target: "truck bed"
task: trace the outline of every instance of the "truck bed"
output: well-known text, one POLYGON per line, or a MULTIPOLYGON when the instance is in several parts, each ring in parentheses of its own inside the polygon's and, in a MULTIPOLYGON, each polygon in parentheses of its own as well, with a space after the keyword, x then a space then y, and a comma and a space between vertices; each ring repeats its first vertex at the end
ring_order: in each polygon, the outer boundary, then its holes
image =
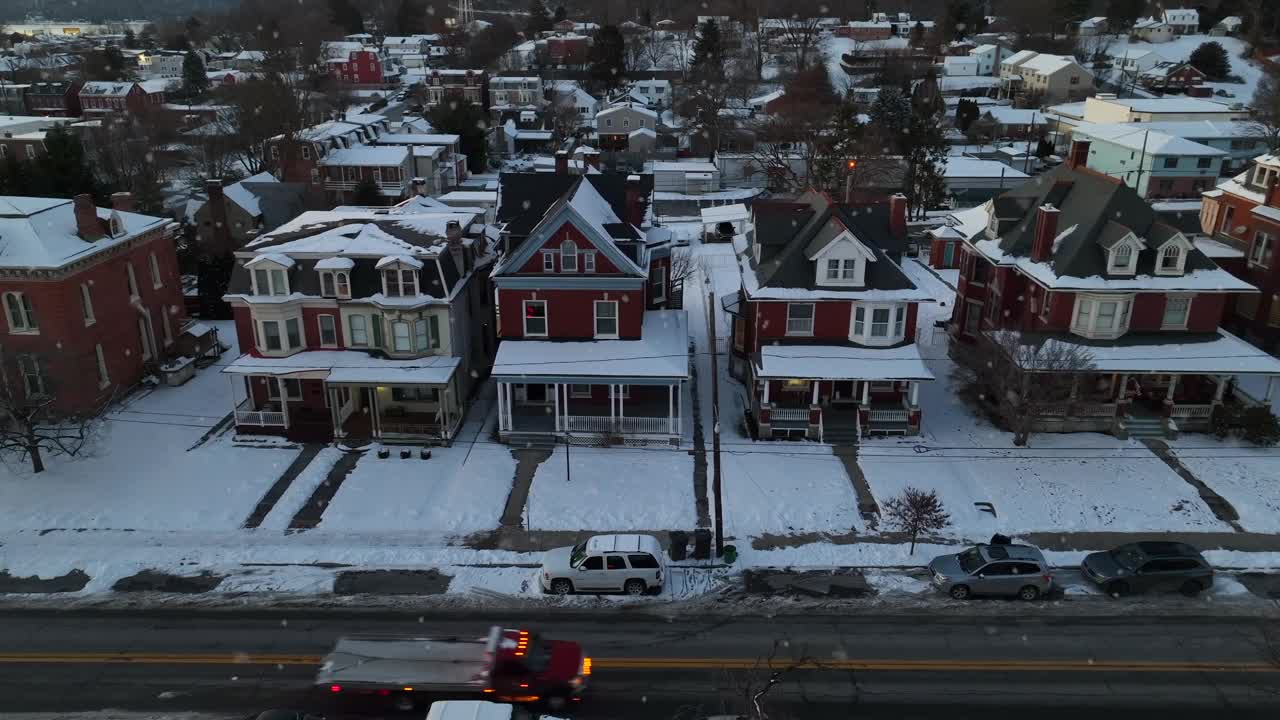
POLYGON ((486 684, 487 656, 491 641, 483 637, 470 639, 354 636, 340 639, 319 670, 316 685, 335 685, 354 688, 412 688, 416 690, 454 690, 482 688, 486 684))

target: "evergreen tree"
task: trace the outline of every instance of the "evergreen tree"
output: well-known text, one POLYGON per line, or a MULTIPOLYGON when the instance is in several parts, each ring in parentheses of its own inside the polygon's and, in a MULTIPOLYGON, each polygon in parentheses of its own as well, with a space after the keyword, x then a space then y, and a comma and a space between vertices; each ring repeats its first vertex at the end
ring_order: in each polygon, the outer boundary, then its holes
POLYGON ((167 49, 178 51, 187 51, 191 49, 191 44, 188 36, 184 33, 177 33, 168 44, 167 49))
POLYGON ((883 87, 878 94, 868 113, 877 129, 893 141, 895 148, 902 148, 907 141, 906 136, 911 121, 912 111, 911 100, 897 87, 883 87))
POLYGON ((1189 58, 1189 64, 1201 71, 1212 80, 1218 80, 1227 77, 1231 72, 1231 66, 1228 53, 1220 43, 1213 41, 1203 43, 1192 52, 1189 58))
POLYGON ((977 120, 980 115, 980 108, 975 100, 963 98, 958 101, 956 110, 955 123, 956 128, 963 132, 967 132, 972 123, 977 120))
POLYGON ((942 25, 939 29, 943 40, 962 40, 974 31, 972 26, 971 15, 976 13, 971 13, 970 0, 946 0, 942 25))
POLYGON ((81 76, 88 81, 118 81, 127 79, 129 75, 123 55, 117 46, 108 46, 100 50, 96 50, 85 55, 81 67, 81 76))
POLYGON ((691 75, 696 79, 704 79, 722 76, 725 53, 720 29, 714 19, 709 19, 701 25, 693 46, 693 52, 689 70, 691 75))
POLYGON ((470 102, 459 102, 455 103, 443 103, 435 108, 426 117, 438 132, 459 135, 462 154, 467 156, 469 170, 474 173, 484 172, 487 164, 487 146, 488 114, 477 104, 470 102))
POLYGON ((1113 31, 1129 31, 1140 17, 1142 17, 1146 6, 1146 0, 1108 0, 1106 15, 1113 31))
POLYGON ((190 100, 200 97, 208 90, 210 85, 205 64, 199 52, 193 50, 186 53, 183 60, 182 73, 183 84, 182 89, 183 94, 190 100))
POLYGON ((353 190, 352 204, 359 206, 377 206, 384 204, 384 199, 378 186, 371 175, 366 175, 357 183, 353 190))
POLYGON ((89 193, 103 200, 107 193, 98 184, 90 166, 83 146, 79 137, 59 126, 46 131, 44 143, 46 152, 27 164, 26 190, 22 194, 51 197, 73 197, 78 194, 89 193))
POLYGON ((552 22, 550 14, 543 0, 532 0, 529 7, 529 18, 526 24, 525 29, 527 36, 532 37, 537 34, 551 29, 552 22))
POLYGON ((949 149, 936 115, 914 112, 909 115, 907 130, 904 134, 905 146, 904 154, 907 165, 905 188, 909 211, 914 217, 923 218, 927 210, 938 205, 944 200, 946 192, 945 171, 949 149))
POLYGON ((618 27, 611 24, 603 26, 596 35, 589 52, 590 76, 595 84, 606 91, 611 91, 621 86, 625 77, 625 41, 618 27))
POLYGON ((567 11, 564 5, 560 4, 562 5, 557 5, 554 11, 554 22, 560 22, 567 19, 567 11))
POLYGON ((1068 24, 1086 19, 1089 15, 1091 8, 1092 0, 1055 0, 1053 5, 1052 14, 1060 29, 1065 29, 1068 24))
POLYGON ((122 41, 123 46, 128 49, 139 49, 139 42, 132 28, 127 28, 122 41))
POLYGON ((912 47, 919 47, 923 42, 925 35, 925 29, 921 22, 917 21, 911 29, 910 42, 912 47))

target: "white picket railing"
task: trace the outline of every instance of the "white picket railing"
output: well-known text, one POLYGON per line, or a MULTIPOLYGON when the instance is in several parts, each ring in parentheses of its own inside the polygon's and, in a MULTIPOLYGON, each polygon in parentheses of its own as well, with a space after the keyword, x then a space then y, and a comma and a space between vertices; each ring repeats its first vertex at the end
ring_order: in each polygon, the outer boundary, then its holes
POLYGON ((1116 405, 1111 403, 1080 403, 1072 405, 1072 414, 1078 417, 1088 417, 1092 418, 1101 417, 1113 417, 1116 413, 1116 405))
POLYGON ((809 410, 806 408, 773 408, 771 411, 771 419, 777 421, 808 421, 809 417, 809 410))
POLYGON ((887 422, 904 423, 908 421, 908 411, 905 409, 882 409, 872 408, 870 411, 870 419, 872 423, 881 422, 887 422))
POLYGON ((1173 418, 1192 419, 1207 419, 1211 416, 1212 410, 1212 405, 1176 405, 1172 408, 1171 415, 1173 418))
POLYGON ((569 432, 617 433, 628 434, 668 434, 672 432, 671 423, 668 417, 637 417, 581 416, 569 415, 568 420, 569 432))
POLYGON ((283 412, 271 411, 255 411, 237 410, 235 416, 237 425, 260 426, 264 427, 271 426, 285 427, 285 417, 283 412))

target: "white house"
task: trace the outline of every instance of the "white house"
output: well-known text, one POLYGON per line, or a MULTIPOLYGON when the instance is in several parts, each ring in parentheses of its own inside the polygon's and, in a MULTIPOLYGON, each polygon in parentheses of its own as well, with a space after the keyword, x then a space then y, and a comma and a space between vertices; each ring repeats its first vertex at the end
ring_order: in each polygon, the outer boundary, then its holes
POLYGON ((1149 17, 1138 20, 1134 27, 1134 34, 1144 41, 1152 43, 1164 43, 1173 39, 1175 32, 1173 26, 1162 20, 1149 17))
POLYGON ((997 44, 982 44, 969 51, 969 56, 975 58, 978 64, 977 75, 982 76, 994 76, 998 73, 1002 63, 1015 53, 1012 49, 997 44))
POLYGON ((1108 18, 1103 16, 1098 16, 1087 19, 1080 22, 1078 28, 1079 35, 1084 36, 1094 36, 1106 33, 1108 26, 1108 18))
POLYGON ((979 62, 978 59, 970 56, 949 56, 944 58, 943 67, 943 74, 947 77, 972 77, 978 75, 979 62))
POLYGON ((1171 26, 1176 34, 1195 34, 1199 32, 1200 17, 1196 8, 1178 8, 1176 9, 1166 9, 1163 14, 1163 21, 1171 26))

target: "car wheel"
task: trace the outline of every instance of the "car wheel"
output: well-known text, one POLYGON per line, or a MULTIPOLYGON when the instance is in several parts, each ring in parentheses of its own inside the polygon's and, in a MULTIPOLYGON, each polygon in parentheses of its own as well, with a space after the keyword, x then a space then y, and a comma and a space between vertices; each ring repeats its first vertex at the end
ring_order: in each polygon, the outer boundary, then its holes
POLYGON ((646 590, 646 584, 642 581, 637 579, 627 580, 624 586, 624 589, 627 594, 635 596, 643 594, 646 590))
POLYGON ((1028 585, 1023 587, 1019 590, 1018 597, 1020 600, 1029 602, 1037 600, 1040 596, 1040 591, 1038 587, 1032 585, 1028 585))
POLYGON ((952 598, 958 600, 965 600, 969 599, 971 595, 970 588, 966 585, 955 585, 950 589, 949 593, 952 598))
POLYGON ((1204 590, 1203 586, 1198 582, 1194 580, 1188 580, 1183 583, 1180 588, 1181 594, 1188 597, 1195 597, 1204 590))
POLYGON ((566 579, 557 579, 551 582, 551 593, 559 595, 565 595, 573 593, 573 586, 572 582, 566 579))
POLYGON ((1107 584, 1105 590, 1108 595, 1115 597, 1122 597, 1128 595, 1130 591, 1129 585, 1123 581, 1114 581, 1107 584))

